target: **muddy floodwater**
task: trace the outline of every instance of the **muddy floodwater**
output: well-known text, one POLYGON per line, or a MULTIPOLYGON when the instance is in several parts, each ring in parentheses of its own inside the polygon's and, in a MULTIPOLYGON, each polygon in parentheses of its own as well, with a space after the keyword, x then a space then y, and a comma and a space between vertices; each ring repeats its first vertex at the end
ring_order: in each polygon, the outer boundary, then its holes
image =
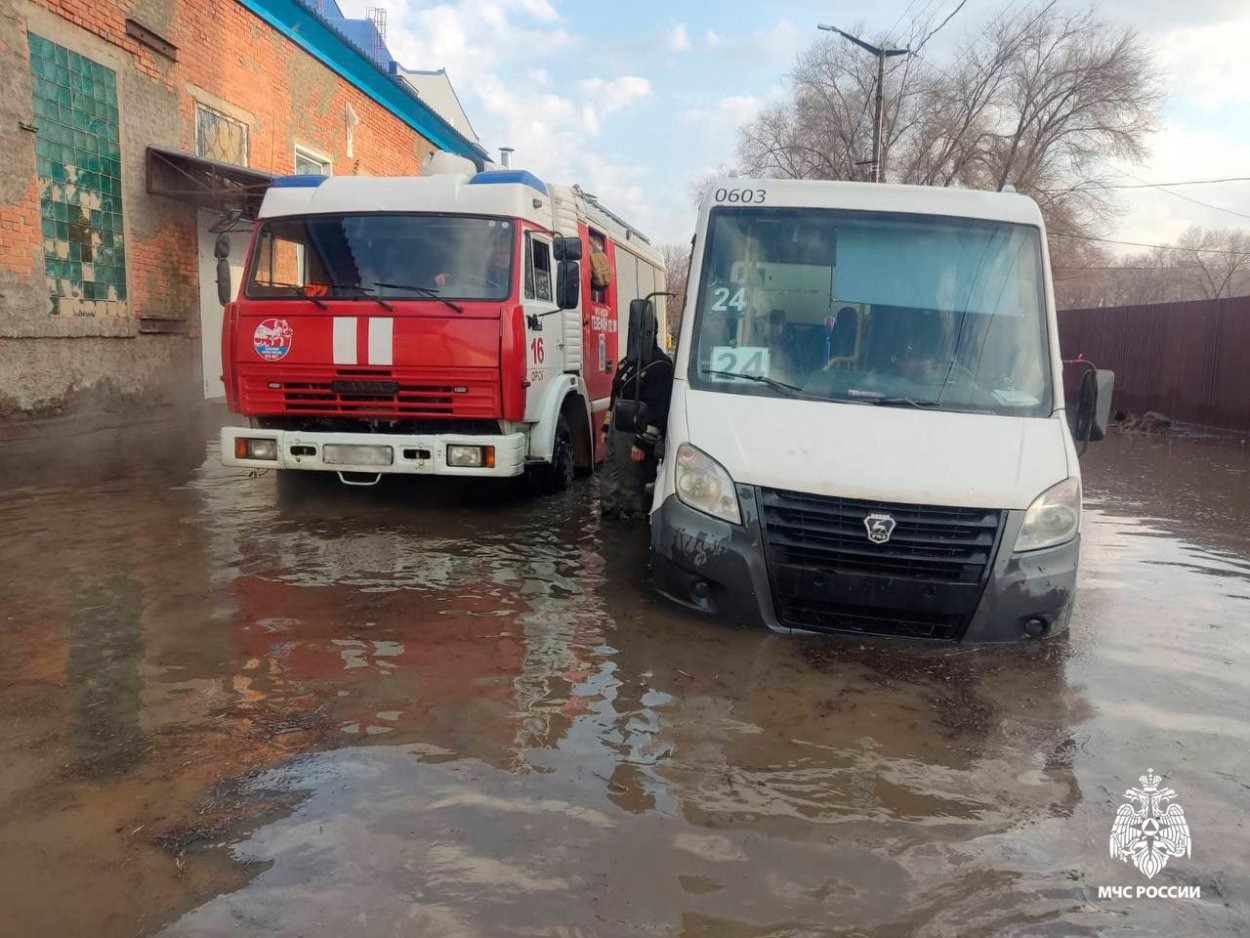
POLYGON ((207 410, 196 422, 0 443, 0 903, 6 935, 804 936, 809 935, 1247 935, 1250 919, 1250 445, 1121 435, 1090 450, 1081 591, 1068 638, 993 650, 750 633, 695 620, 650 596, 645 585, 645 530, 600 523, 593 478, 559 499, 535 500, 501 489, 409 482, 369 490, 322 487, 302 499, 279 499, 273 477, 219 467, 212 435, 223 414, 207 410), (1126 790, 1151 768, 1167 779, 1187 817, 1193 848, 1150 879, 1109 855, 1109 832, 1126 790), (1190 898, 1099 896, 1099 886, 1181 887, 1190 898))

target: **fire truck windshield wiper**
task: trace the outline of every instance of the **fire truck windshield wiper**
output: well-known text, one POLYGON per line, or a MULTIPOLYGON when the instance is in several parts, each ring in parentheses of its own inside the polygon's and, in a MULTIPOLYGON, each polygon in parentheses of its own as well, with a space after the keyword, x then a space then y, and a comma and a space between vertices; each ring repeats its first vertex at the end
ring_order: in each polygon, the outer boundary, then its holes
POLYGON ((289 289, 298 294, 298 298, 307 300, 321 309, 328 309, 328 306, 320 299, 306 292, 305 286, 294 284, 271 281, 264 281, 255 285, 265 289, 272 288, 278 288, 289 289))
POLYGON ((438 290, 430 287, 411 284, 380 282, 374 282, 372 286, 381 287, 387 289, 410 290, 422 296, 432 299, 438 300, 458 313, 464 313, 463 307, 449 299, 442 297, 438 290))
POLYGON ((371 288, 356 284, 336 284, 329 285, 331 290, 343 290, 348 291, 356 297, 370 299, 377 303, 388 311, 393 311, 394 307, 376 294, 371 288))

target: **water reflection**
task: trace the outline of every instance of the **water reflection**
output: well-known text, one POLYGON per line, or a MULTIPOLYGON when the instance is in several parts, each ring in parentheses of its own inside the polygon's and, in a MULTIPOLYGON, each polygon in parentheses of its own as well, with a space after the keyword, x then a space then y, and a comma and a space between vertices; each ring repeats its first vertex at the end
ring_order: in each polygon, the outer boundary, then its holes
MULTIPOLYGON (((399 484, 364 493, 328 488, 299 503, 279 502, 272 479, 222 470, 209 447, 150 472, 142 456, 110 457, 102 480, 68 467, 42 485, 0 491, 0 521, 27 540, 0 544, 0 561, 12 576, 5 694, 23 732, 0 739, 13 767, 0 776, 9 822, 1 828, 0 871, 14 881, 43 836, 63 845, 10 908, 26 933, 89 932, 103 920, 130 934, 170 922, 173 933, 438 934, 1094 934, 1108 919, 1086 896, 1097 883, 1123 881, 1103 847, 1118 791, 1151 764, 1170 764, 1206 853, 1176 869, 1231 893, 1249 889, 1250 849, 1217 835, 1237 825, 1249 770, 1238 706, 1249 690, 1245 630, 1245 455, 1130 439, 1091 450, 1085 569, 1071 639, 1010 649, 949 648, 752 634, 694 620, 656 600, 645 587, 646 530, 600 524, 593 482, 562 498, 537 502, 510 491, 399 484), (71 928, 57 907, 66 884, 83 898, 71 928), (73 764, 114 767, 112 773, 64 773, 73 764)), ((1237 930, 1239 913, 1153 908, 1116 910, 1118 923, 1185 933, 1237 930)))
POLYGON ((140 586, 131 578, 119 572, 106 577, 90 577, 75 583, 69 621, 69 643, 65 674, 71 704, 70 737, 75 772, 87 778, 125 774, 137 761, 145 746, 140 723, 141 680, 139 666, 142 649, 140 586))
POLYGON ((1082 794, 1072 770, 1073 727, 1088 710, 1065 680, 1066 647, 1061 641, 1020 654, 792 639, 696 622, 658 602, 645 588, 645 530, 600 526, 592 488, 554 502, 500 501, 489 519, 437 499, 396 512, 395 491, 303 506, 301 515, 251 502, 215 511, 210 522, 215 555, 233 570, 234 631, 249 672, 247 707, 292 698, 332 714, 327 752, 262 776, 257 790, 298 789, 309 799, 287 820, 267 826, 236 849, 239 860, 274 864, 247 891, 217 900, 181 922, 176 932, 212 933, 240 917, 286 929, 321 920, 346 926, 360 914, 391 925, 413 915, 456 933, 523 932, 559 922, 576 933, 632 933, 684 919, 708 923, 751 920, 750 908, 769 909, 772 922, 891 921, 894 906, 880 886, 895 882, 894 894, 968 889, 988 872, 971 843, 1070 813, 1082 794))

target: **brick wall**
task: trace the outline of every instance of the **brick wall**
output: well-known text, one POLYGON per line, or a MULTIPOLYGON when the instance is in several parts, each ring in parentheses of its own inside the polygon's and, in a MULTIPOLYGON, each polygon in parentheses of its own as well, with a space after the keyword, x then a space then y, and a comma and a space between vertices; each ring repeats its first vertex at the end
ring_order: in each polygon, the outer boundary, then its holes
POLYGON ((145 193, 144 150, 149 144, 195 154, 197 102, 248 125, 248 166, 276 174, 293 173, 296 145, 332 162, 333 174, 414 175, 433 146, 399 119, 232 0, 16 0, 0 16, 0 86, 11 91, 0 103, 0 121, 11 131, 0 140, 0 276, 0 415, 57 410, 99 385, 113 401, 126 396, 198 394, 200 292, 196 210, 188 204, 145 193), (122 208, 125 232, 126 302, 106 309, 116 317, 51 315, 44 265, 46 246, 40 226, 40 190, 37 184, 28 31, 115 71, 121 130, 122 208), (128 15, 179 48, 176 62, 161 56, 125 33, 128 15), (139 336, 139 317, 186 322, 182 335, 139 336), (170 374, 137 373, 136 363, 169 362, 170 374), (53 353, 32 354, 28 342, 66 342, 53 353), (352 132, 354 156, 348 157, 347 106, 359 119, 352 132), (53 372, 32 371, 32 362, 54 362, 53 372), (138 344, 155 342, 174 347, 138 350, 138 344))

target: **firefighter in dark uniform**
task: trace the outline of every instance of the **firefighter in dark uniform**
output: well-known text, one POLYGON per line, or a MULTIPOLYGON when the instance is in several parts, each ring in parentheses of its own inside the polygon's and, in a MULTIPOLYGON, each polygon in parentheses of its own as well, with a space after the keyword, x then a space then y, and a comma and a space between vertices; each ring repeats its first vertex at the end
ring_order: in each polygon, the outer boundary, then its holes
POLYGON ((642 328, 637 333, 640 349, 631 351, 619 364, 613 382, 608 419, 604 426, 608 438, 601 484, 601 509, 603 517, 627 519, 645 518, 649 508, 645 487, 656 479, 658 462, 656 449, 666 429, 673 381, 673 363, 658 345, 654 324, 650 329, 642 328), (613 417, 618 401, 635 399, 646 405, 646 426, 629 432, 616 429, 613 417))

